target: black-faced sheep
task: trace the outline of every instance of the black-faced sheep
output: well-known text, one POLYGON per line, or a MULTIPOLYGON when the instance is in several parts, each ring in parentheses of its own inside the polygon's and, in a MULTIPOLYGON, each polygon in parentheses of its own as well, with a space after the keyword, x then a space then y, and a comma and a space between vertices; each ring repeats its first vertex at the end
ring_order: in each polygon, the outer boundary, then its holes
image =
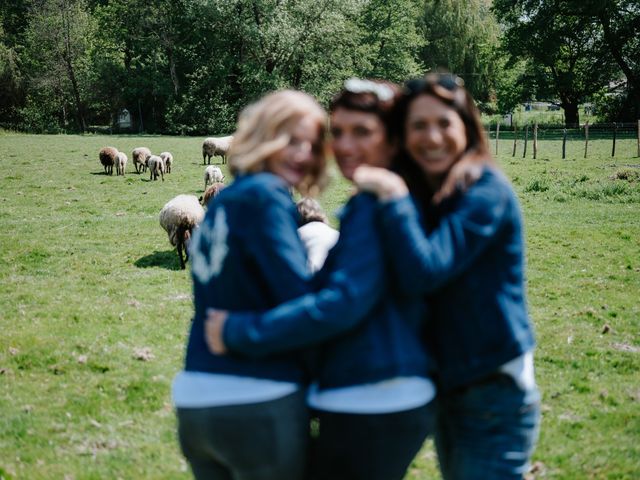
POLYGON ((112 175, 113 171, 113 167, 115 164, 118 153, 118 150, 114 147, 103 147, 99 152, 99 157, 100 161, 104 168, 105 174, 112 175))
POLYGON ((177 248, 181 268, 185 269, 185 264, 188 259, 188 246, 193 229, 197 227, 203 220, 205 213, 196 196, 182 194, 175 197, 165 204, 160 213, 159 219, 161 227, 167 232, 170 243, 177 248))
POLYGON ((147 165, 146 163, 149 157, 152 155, 150 150, 146 147, 138 147, 133 150, 132 155, 132 161, 137 173, 140 173, 146 171, 147 165))
POLYGON ((164 163, 164 169, 165 173, 171 173, 171 169, 174 159, 173 160, 173 155, 169 152, 161 152, 159 156, 161 157, 164 163))
POLYGON ((162 177, 162 181, 164 181, 164 163, 161 157, 155 155, 151 155, 147 161, 147 165, 150 172, 150 180, 157 180, 158 176, 162 177))
POLYGON ((125 172, 126 166, 128 159, 125 153, 123 152, 118 152, 116 160, 116 169, 117 175, 121 175, 124 176, 125 172))
POLYGON ((225 184, 221 182, 215 182, 207 188, 204 193, 199 199, 204 207, 207 207, 210 200, 215 197, 225 188, 225 184))
POLYGON ((224 182, 224 175, 219 167, 209 165, 205 168, 204 177, 204 183, 205 181, 204 190, 206 191, 208 185, 212 184, 216 182, 224 182))
POLYGON ((205 139, 202 146, 203 164, 211 164, 211 157, 218 155, 222 155, 222 164, 226 163, 226 156, 234 136, 226 136, 224 137, 210 137, 205 139))

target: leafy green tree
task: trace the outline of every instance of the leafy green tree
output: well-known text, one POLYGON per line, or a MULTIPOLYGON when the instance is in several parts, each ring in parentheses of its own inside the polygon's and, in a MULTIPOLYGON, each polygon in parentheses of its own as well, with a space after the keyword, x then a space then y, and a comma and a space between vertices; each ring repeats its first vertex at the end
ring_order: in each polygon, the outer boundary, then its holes
POLYGON ((420 55, 421 60, 429 70, 443 69, 457 74, 463 78, 468 89, 481 106, 494 101, 496 85, 501 73, 500 53, 497 48, 499 43, 499 29, 497 21, 490 9, 491 0, 425 0, 422 21, 423 34, 426 41, 420 55))
POLYGON ((81 131, 85 131, 87 126, 84 97, 87 86, 87 75, 89 71, 88 52, 93 32, 93 23, 83 0, 33 0, 28 17, 28 25, 25 31, 25 46, 29 64, 28 71, 30 94, 38 97, 50 95, 60 100, 60 111, 64 122, 67 122, 67 112, 71 110, 81 131))
POLYGON ((17 117, 17 110, 24 101, 24 91, 22 74, 18 65, 19 61, 18 56, 14 49, 5 44, 5 37, 2 26, 0 23, 0 117, 3 123, 15 122, 17 117))
POLYGON ((508 52, 512 61, 527 60, 529 68, 521 77, 531 97, 550 100, 559 99, 559 105, 564 109, 566 125, 573 125, 579 123, 578 106, 596 92, 605 87, 614 75, 615 67, 610 55, 608 55, 603 37, 594 21, 589 21, 569 9, 563 8, 562 1, 550 0, 494 0, 493 9, 505 28, 502 44, 504 49, 508 52))
MULTIPOLYGON (((640 61, 638 61, 640 49, 640 5, 637 0, 564 0, 565 9, 573 12, 599 27, 606 49, 619 68, 628 85, 628 94, 627 101, 622 103, 622 107, 618 113, 619 116, 634 120, 640 116, 640 61)), ((617 80, 613 76, 611 80, 617 80)))
POLYGON ((420 3, 412 0, 401 0, 390 2, 383 0, 370 0, 364 7, 358 18, 358 26, 362 34, 361 43, 366 46, 366 53, 369 67, 360 73, 366 77, 382 78, 394 81, 401 81, 411 76, 416 76, 424 71, 424 67, 419 59, 419 53, 425 42, 424 37, 420 35, 419 26, 415 19, 419 17, 421 12, 420 3))

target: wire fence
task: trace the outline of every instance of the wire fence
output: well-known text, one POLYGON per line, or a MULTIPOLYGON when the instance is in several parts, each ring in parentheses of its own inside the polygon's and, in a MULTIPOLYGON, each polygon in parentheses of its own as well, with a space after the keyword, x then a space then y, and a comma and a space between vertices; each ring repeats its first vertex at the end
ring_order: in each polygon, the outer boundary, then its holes
POLYGON ((611 157, 622 156, 640 156, 640 119, 636 123, 608 123, 586 124, 572 128, 568 128, 553 126, 540 126, 536 123, 522 126, 505 126, 498 123, 490 124, 485 124, 485 131, 490 142, 492 151, 497 154, 537 158, 540 153, 548 157, 561 158, 582 156, 586 158, 592 155, 602 156, 609 153, 611 157), (597 148, 592 148, 597 143, 597 148))

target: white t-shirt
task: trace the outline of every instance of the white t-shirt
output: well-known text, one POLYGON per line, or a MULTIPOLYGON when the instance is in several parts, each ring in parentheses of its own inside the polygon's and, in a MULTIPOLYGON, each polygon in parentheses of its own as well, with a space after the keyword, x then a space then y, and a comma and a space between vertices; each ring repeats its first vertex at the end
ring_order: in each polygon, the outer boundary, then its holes
POLYGON ((329 251, 333 247, 337 241, 339 236, 339 232, 330 226, 320 221, 312 221, 298 228, 298 233, 304 245, 307 252, 309 270, 313 273, 319 270, 323 265, 329 251))
POLYGON ((317 384, 312 384, 309 388, 307 396, 307 402, 310 407, 323 411, 358 414, 384 414, 404 411, 420 407, 427 404, 435 397, 436 391, 435 385, 430 379, 422 377, 396 377, 378 382, 324 390, 319 390, 317 384))
POLYGON ((288 395, 300 389, 300 385, 296 383, 232 375, 192 371, 181 371, 175 377, 172 387, 172 396, 174 405, 179 408, 202 408, 263 402, 274 400, 288 395))

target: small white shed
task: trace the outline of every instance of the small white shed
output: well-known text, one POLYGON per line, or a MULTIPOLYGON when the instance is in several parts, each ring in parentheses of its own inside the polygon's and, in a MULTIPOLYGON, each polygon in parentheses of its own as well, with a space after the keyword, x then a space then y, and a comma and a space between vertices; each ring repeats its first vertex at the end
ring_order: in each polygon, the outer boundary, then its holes
POLYGON ((125 109, 121 110, 118 116, 117 123, 118 127, 121 129, 131 128, 131 116, 129 111, 125 108, 125 109))

